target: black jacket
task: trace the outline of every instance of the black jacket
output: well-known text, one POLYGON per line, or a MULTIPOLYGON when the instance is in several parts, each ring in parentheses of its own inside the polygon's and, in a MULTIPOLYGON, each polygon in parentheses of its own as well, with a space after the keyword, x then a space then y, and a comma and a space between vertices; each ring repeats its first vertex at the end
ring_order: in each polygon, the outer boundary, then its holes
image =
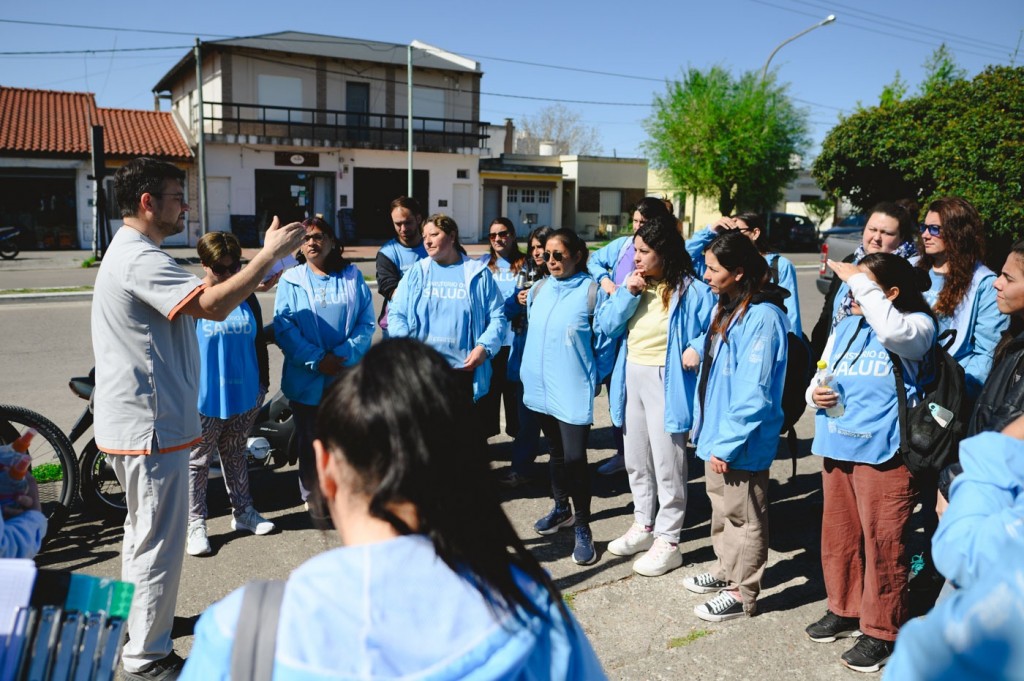
POLYGON ((1009 343, 1000 362, 993 367, 986 380, 976 401, 967 433, 968 437, 984 431, 1000 431, 1012 421, 1024 413, 1024 381, 1021 376, 1024 371, 1024 332, 1009 343))

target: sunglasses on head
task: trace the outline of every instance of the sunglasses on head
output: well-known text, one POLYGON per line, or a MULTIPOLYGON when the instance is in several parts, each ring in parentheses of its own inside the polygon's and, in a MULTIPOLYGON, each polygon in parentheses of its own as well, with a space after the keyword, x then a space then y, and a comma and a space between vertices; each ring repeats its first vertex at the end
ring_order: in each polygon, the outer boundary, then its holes
POLYGON ((566 255, 565 253, 558 251, 550 252, 552 251, 544 251, 543 256, 544 261, 546 262, 553 259, 557 262, 561 262, 565 259, 566 255))
POLYGON ((923 223, 919 225, 920 234, 921 232, 922 236, 926 231, 933 237, 941 237, 941 232, 942 226, 934 224, 926 224, 923 223))
POLYGON ((209 266, 210 270, 220 277, 227 274, 234 274, 240 271, 241 267, 241 262, 237 260, 228 265, 222 265, 218 263, 215 263, 209 266))
POLYGON ((489 240, 493 241, 500 238, 508 238, 512 235, 508 229, 499 232, 489 233, 489 240))

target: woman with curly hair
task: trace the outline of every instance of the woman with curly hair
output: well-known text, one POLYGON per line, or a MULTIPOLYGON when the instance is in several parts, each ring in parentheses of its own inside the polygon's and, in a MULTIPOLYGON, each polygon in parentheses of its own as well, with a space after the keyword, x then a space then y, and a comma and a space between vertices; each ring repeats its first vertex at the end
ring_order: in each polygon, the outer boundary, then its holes
POLYGON ((923 254, 916 265, 928 272, 933 285, 924 295, 938 317, 940 333, 953 329, 954 337, 948 352, 965 368, 968 399, 975 400, 991 369, 994 350, 1009 321, 999 311, 993 286, 996 274, 982 263, 985 253, 985 236, 980 216, 974 206, 961 197, 944 197, 930 203, 924 223, 920 227, 923 254))

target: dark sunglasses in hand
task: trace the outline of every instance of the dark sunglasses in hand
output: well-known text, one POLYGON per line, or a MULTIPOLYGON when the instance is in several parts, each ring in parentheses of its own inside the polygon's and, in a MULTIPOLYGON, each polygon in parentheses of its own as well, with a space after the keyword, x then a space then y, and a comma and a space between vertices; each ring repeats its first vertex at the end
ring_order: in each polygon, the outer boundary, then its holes
POLYGON ((543 256, 544 261, 547 262, 553 259, 557 262, 561 262, 565 259, 566 255, 565 253, 558 251, 552 252, 548 251, 544 251, 543 256))
POLYGON ((236 260, 229 265, 222 265, 218 263, 215 263, 209 266, 209 269, 218 276, 223 276, 227 274, 234 274, 240 271, 241 267, 241 262, 236 260))
POLYGON ((926 224, 922 223, 919 226, 920 233, 923 235, 926 231, 933 237, 941 237, 941 225, 931 224, 926 224))

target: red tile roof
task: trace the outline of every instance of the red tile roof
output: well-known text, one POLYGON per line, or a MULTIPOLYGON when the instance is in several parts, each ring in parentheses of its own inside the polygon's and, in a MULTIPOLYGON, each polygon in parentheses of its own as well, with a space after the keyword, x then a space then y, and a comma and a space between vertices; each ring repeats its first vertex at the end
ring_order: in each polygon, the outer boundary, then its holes
POLYGON ((191 159, 192 153, 168 112, 99 108, 92 93, 66 92, 0 87, 0 155, 27 154, 37 156, 90 156, 90 125, 99 124, 104 125, 104 141, 107 157, 133 157, 145 155, 168 159, 191 159))

